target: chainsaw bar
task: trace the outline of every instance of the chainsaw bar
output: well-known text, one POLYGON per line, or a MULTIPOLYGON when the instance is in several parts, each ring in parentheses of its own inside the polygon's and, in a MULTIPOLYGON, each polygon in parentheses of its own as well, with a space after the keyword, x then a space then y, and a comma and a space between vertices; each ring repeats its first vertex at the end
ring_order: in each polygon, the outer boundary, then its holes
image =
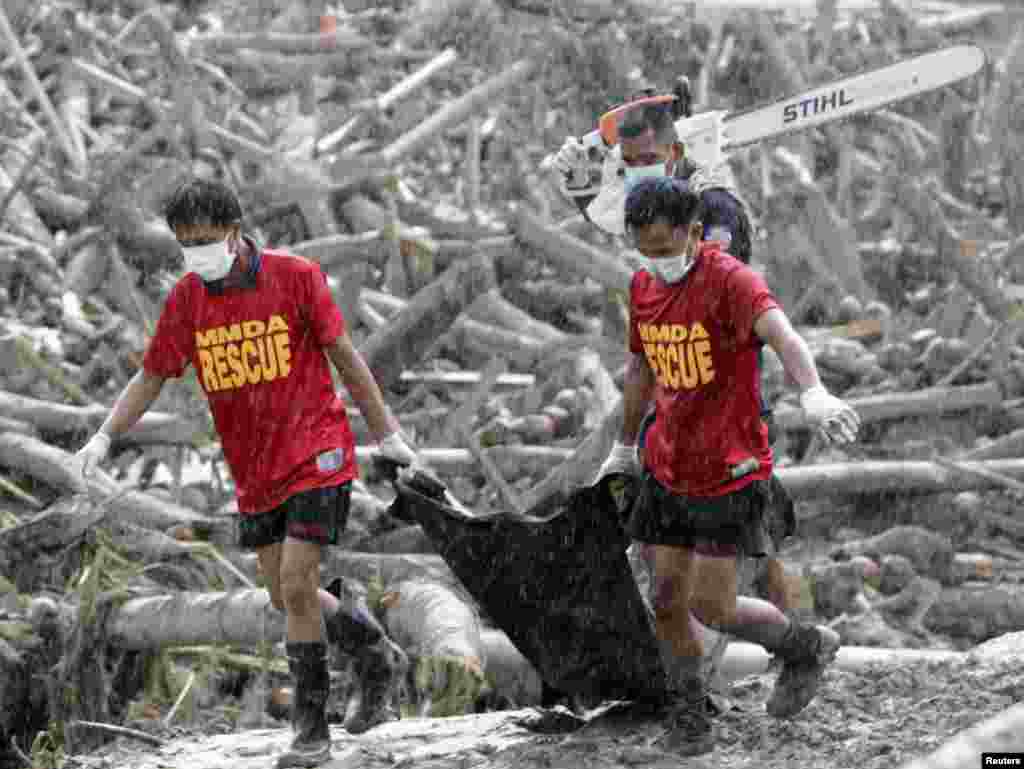
MULTIPOLYGON (((859 114, 876 110, 888 105, 935 90, 975 75, 986 65, 987 58, 983 49, 973 43, 949 47, 840 79, 770 103, 727 115, 722 120, 722 151, 732 150, 765 140, 816 127, 859 114)), ((685 131, 685 119, 676 124, 685 131)))

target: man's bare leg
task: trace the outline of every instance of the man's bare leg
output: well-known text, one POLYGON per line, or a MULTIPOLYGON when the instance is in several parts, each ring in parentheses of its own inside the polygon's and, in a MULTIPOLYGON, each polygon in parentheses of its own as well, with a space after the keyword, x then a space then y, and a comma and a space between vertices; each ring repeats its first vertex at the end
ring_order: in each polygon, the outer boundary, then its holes
POLYGON ((286 645, 290 669, 295 683, 292 720, 296 735, 290 749, 280 756, 277 763, 278 769, 319 766, 330 760, 330 734, 326 716, 326 705, 330 689, 326 643, 321 629, 322 619, 319 582, 320 545, 287 537, 283 544, 270 545, 257 551, 260 565, 268 580, 272 603, 285 611, 286 620, 286 645))
POLYGON ((669 730, 659 742, 663 749, 685 756, 698 755, 713 750, 712 726, 706 704, 707 690, 701 674, 703 646, 700 634, 691 614, 691 603, 696 569, 695 553, 690 549, 658 545, 654 549, 655 587, 653 602, 655 629, 668 679, 668 687, 678 699, 669 716, 669 730))
POLYGON ((735 598, 736 559, 706 558, 702 556, 697 569, 693 601, 694 611, 700 621, 718 631, 726 633, 741 640, 760 645, 783 661, 783 667, 767 706, 769 713, 777 717, 790 717, 804 709, 814 696, 824 670, 834 659, 839 646, 839 636, 828 627, 807 625, 793 622, 774 603, 751 597, 735 598), (721 593, 731 576, 733 580, 731 607, 729 599, 721 593))

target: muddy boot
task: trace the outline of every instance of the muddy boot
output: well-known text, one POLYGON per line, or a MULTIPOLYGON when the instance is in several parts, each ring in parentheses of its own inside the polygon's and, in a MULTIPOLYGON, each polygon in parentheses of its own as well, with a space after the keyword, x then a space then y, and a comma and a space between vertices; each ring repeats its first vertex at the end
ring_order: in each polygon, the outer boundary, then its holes
POLYGON ((361 734, 378 725, 399 719, 400 715, 396 706, 398 688, 409 668, 409 662, 405 653, 385 636, 375 644, 362 650, 356 659, 356 671, 360 684, 359 708, 345 724, 346 730, 353 734, 361 734))
POLYGON ((356 660, 356 672, 360 685, 359 707, 354 715, 344 723, 346 730, 354 734, 362 733, 377 725, 398 719, 400 715, 394 702, 399 684, 408 670, 409 664, 406 654, 387 637, 383 627, 362 596, 351 590, 341 578, 332 581, 327 590, 339 600, 340 606, 336 613, 329 617, 325 616, 328 640, 356 660))
POLYGON ((814 697, 825 669, 834 661, 840 645, 840 637, 835 631, 823 626, 811 626, 792 622, 788 633, 778 649, 770 650, 782 661, 783 665, 772 694, 767 704, 767 712, 777 718, 790 718, 803 710, 814 697))
POLYGON ((290 669, 295 682, 295 690, 292 714, 295 736, 290 749, 278 758, 277 769, 304 768, 318 767, 330 761, 330 735, 326 714, 326 706, 330 685, 325 645, 321 643, 288 643, 287 648, 290 669))
POLYGON ((666 732, 655 742, 655 746, 661 750, 682 757, 688 757, 706 754, 712 752, 715 746, 713 719, 709 700, 699 679, 694 679, 690 686, 692 691, 680 698, 668 713, 666 721, 666 732))
POLYGON ((655 742, 655 747, 678 756, 695 756, 711 752, 714 748, 713 713, 709 696, 709 689, 703 676, 704 658, 689 658, 675 655, 671 642, 659 639, 659 648, 667 676, 667 686, 675 702, 667 709, 666 733, 655 742))

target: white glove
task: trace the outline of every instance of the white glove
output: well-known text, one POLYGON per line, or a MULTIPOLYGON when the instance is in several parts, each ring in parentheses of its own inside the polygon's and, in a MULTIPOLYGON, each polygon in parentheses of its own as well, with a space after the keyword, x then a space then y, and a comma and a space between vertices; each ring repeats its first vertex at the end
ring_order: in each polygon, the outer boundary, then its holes
POLYGON ((390 434, 380 441, 379 446, 380 454, 384 457, 394 461, 399 464, 405 466, 416 464, 418 463, 418 457, 415 451, 408 445, 399 431, 390 434))
POLYGON ((107 458, 111 444, 111 437, 105 432, 100 429, 75 455, 76 461, 81 462, 82 477, 87 480, 93 476, 97 467, 107 458))
POLYGON ((856 438, 860 425, 860 417, 846 402, 829 393, 824 387, 819 385, 803 391, 800 396, 800 404, 804 411, 807 419, 814 426, 821 427, 826 437, 837 445, 853 442, 856 438))
POLYGON ((605 153, 599 148, 594 148, 589 152, 578 138, 569 136, 555 155, 549 158, 548 165, 558 172, 559 191, 568 197, 578 197, 588 195, 595 195, 600 191, 601 177, 601 167, 605 153))
POLYGON ((595 484, 608 475, 619 473, 634 476, 639 475, 640 467, 635 444, 627 446, 616 440, 611 451, 599 470, 595 479, 595 484))

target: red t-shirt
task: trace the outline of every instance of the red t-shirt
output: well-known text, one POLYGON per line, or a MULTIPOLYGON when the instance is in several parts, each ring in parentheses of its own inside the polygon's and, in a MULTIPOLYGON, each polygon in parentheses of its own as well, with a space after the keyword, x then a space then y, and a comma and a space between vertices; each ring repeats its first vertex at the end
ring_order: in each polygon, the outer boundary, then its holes
POLYGON ((718 243, 705 243, 690 274, 679 284, 667 285, 645 271, 635 273, 630 288, 630 351, 646 358, 658 381, 655 389, 656 421, 645 436, 645 462, 660 483, 678 494, 693 496, 716 496, 740 489, 753 481, 770 477, 773 457, 761 413, 758 355, 761 342, 752 328, 757 317, 765 311, 779 306, 763 279, 740 261, 720 250, 718 243), (758 471, 733 481, 729 469, 754 456, 761 463, 758 471))
POLYGON ((263 249, 254 287, 228 289, 219 295, 209 293, 198 276, 190 272, 175 285, 167 300, 143 361, 146 373, 165 378, 179 378, 191 362, 209 403, 227 463, 235 480, 239 509, 243 515, 268 511, 299 491, 337 485, 358 475, 353 440, 344 405, 334 390, 325 347, 345 331, 345 323, 317 263, 283 252, 263 249))

